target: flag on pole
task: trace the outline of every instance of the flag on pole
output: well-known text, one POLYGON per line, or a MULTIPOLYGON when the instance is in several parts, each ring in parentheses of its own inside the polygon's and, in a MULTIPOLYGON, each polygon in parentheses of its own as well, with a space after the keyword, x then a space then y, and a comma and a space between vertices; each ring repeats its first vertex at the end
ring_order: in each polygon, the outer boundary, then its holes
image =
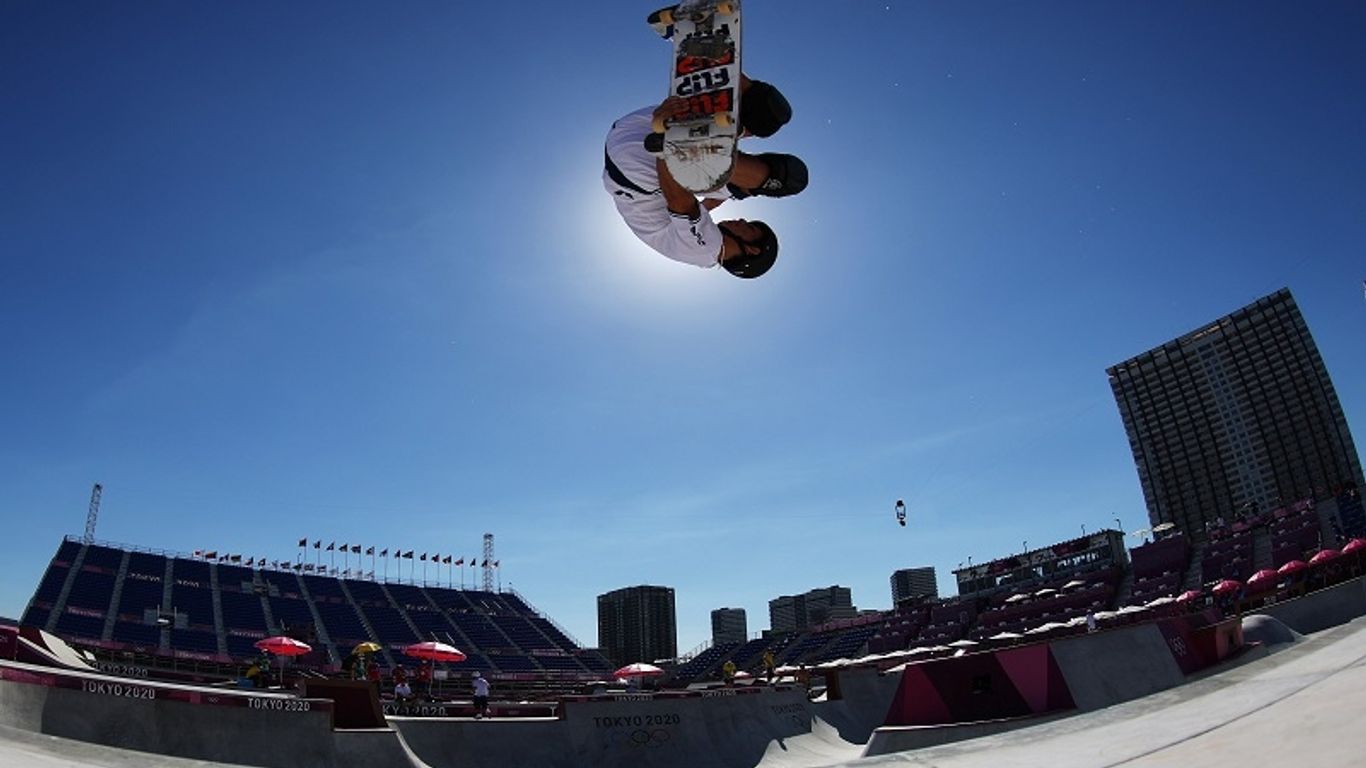
POLYGON ((355 554, 361 554, 361 545, 357 544, 352 546, 350 551, 355 554))
POLYGON ((307 540, 308 539, 304 538, 299 540, 298 546, 302 548, 306 546, 307 544, 307 540))
POLYGON ((316 549, 320 549, 321 545, 321 544, 320 540, 315 540, 313 544, 313 548, 316 549))
POLYGON ((373 556, 375 553, 375 548, 373 546, 366 548, 365 554, 368 555, 373 556))
POLYGON ((331 541, 327 547, 326 546, 326 551, 334 551, 335 547, 335 541, 332 542, 331 541))

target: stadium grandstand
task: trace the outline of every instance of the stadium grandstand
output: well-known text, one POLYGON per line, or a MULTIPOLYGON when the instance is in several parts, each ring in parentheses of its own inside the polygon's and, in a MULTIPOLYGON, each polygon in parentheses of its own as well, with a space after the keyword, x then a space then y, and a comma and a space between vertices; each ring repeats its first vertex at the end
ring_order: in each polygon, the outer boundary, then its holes
MULTIPOLYGON (((384 667, 408 663, 400 649, 419 640, 439 640, 460 648, 468 658, 450 671, 455 679, 477 670, 528 696, 553 696, 601 686, 613 668, 600 651, 583 646, 514 590, 480 590, 302 573, 283 567, 250 567, 210 559, 68 538, 59 545, 20 623, 42 628, 110 662, 146 668, 151 676, 189 673, 232 678, 262 637, 284 634, 308 642, 316 650, 290 664, 320 674, 336 673, 349 649, 362 642, 375 642, 384 667)), ((668 675, 652 684, 672 688, 719 681, 727 660, 747 674, 762 676, 765 651, 772 653, 780 674, 878 658, 931 658, 978 644, 1036 640, 1085 631, 1090 620, 1110 627, 1228 598, 1215 585, 1235 582, 1243 605, 1271 601, 1341 579, 1358 568, 1366 545, 1366 517, 1358 490, 1353 488, 1318 501, 1306 499, 1211 527, 1198 542, 1170 525, 1131 533, 1108 530, 956 570, 958 594, 830 622, 798 632, 765 632, 742 643, 705 644, 665 666, 668 675), (1126 550, 1126 536, 1141 536, 1144 543, 1126 550), (1256 582, 1255 573, 1278 572, 1279 578, 1256 582), (1344 544, 1353 557, 1335 560, 1344 544)))
POLYGON ((552 620, 537 611, 516 591, 486 591, 298 573, 289 568, 247 567, 206 558, 66 537, 58 547, 20 623, 37 627, 120 663, 133 662, 155 671, 230 676, 244 661, 259 654, 254 644, 267 636, 286 635, 309 643, 315 651, 293 662, 297 666, 332 673, 355 645, 370 641, 382 647, 377 654, 386 667, 407 663, 400 649, 421 640, 439 640, 461 649, 468 656, 460 669, 481 671, 507 681, 540 682, 554 688, 566 688, 610 674, 611 666, 597 650, 583 648, 552 620))

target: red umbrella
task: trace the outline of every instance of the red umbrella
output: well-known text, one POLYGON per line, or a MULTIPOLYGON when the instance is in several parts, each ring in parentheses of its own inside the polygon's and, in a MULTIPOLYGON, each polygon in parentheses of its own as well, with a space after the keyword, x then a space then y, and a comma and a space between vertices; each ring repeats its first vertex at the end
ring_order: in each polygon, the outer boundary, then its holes
POLYGON ((1284 576, 1294 574, 1304 570, 1309 566, 1303 560, 1293 559, 1281 565, 1278 570, 1278 574, 1284 576))
POLYGON ((435 661, 450 662, 458 662, 463 661, 467 658, 466 654, 447 644, 432 641, 411 644, 403 649, 404 654, 411 657, 435 661))
POLYGON ((1323 549, 1314 555, 1309 561, 1309 565, 1319 565, 1339 557, 1341 553, 1333 549, 1323 549))
POLYGON ((313 650, 310 646, 295 639, 284 636, 273 636, 256 642, 254 646, 259 650, 281 656, 296 656, 308 653, 313 650))
POLYGON ((664 670, 651 664, 642 663, 638 662, 624 666, 613 673, 616 678, 648 677, 662 675, 664 674, 664 670))
POLYGON ((1203 597, 1203 592, 1196 590, 1187 590, 1177 597, 1177 601, 1182 603, 1197 600, 1203 597))
POLYGON ((1212 589, 1214 594, 1222 594, 1239 590, 1243 585, 1239 581, 1230 579, 1224 579, 1217 583, 1212 589))
POLYGON ((1345 545, 1342 549, 1342 554, 1350 554, 1362 550, 1366 550, 1366 539, 1360 538, 1354 538, 1345 545))
POLYGON ((1250 577, 1247 584, 1250 588, 1254 588, 1259 590, 1274 587, 1279 577, 1279 573, 1276 570, 1267 568, 1259 570, 1250 577))

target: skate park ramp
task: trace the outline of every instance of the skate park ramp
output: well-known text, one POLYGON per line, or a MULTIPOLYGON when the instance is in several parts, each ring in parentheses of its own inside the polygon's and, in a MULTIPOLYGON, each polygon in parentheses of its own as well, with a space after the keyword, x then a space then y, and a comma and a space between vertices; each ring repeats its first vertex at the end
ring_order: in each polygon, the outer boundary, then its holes
POLYGON ((838 766, 933 766, 937 768, 975 768, 1048 765, 1052 768, 1099 768, 1103 766, 1181 766, 1189 768, 1265 765, 1347 766, 1364 764, 1360 755, 1366 752, 1366 733, 1357 724, 1366 699, 1366 618, 1309 636, 1270 655, 1252 655, 1249 660, 1182 685, 1138 699, 1004 733, 946 745, 843 762, 838 766))
MULTIPOLYGON (((82 751, 84 758, 110 759, 110 765, 122 765, 120 754, 137 755, 129 764, 142 764, 160 756, 273 768, 347 767, 368 768, 411 768, 422 764, 406 748, 397 732, 391 728, 343 731, 333 730, 333 701, 326 699, 307 699, 281 693, 253 692, 137 680, 73 669, 0 660, 0 726, 7 735, 19 731, 35 737, 22 742, 24 752, 39 752, 77 743, 117 749, 112 753, 82 751)), ((0 761, 7 768, 25 763, 0 761)), ((32 757, 33 764, 42 765, 45 758, 32 757)), ((4 747, 18 749, 10 739, 4 747)))
MULTIPOLYGON (((1354 723, 1366 700, 1366 618, 1276 645, 1277 653, 1253 655, 1145 697, 1051 719, 1037 718, 1009 732, 875 757, 860 757, 862 748, 849 738, 876 707, 854 694, 862 684, 877 689, 898 677, 858 671, 842 683, 844 699, 810 702, 802 689, 788 688, 644 700, 633 697, 568 701, 564 718, 507 718, 483 721, 455 718, 390 718, 392 728, 349 732, 331 730, 326 700, 304 712, 284 711, 286 697, 137 682, 79 671, 43 669, 10 661, 0 665, 0 765, 17 768, 223 765, 408 767, 413 766, 622 766, 807 768, 811 766, 904 764, 956 768, 981 766, 1246 765, 1288 761, 1309 765, 1356 765, 1366 746, 1366 736, 1354 723), (22 676, 62 678, 75 688, 21 682, 22 676), (137 752, 89 743, 101 741, 145 750, 137 752)), ((1274 625, 1248 621, 1252 633, 1287 635, 1274 625)), ((1113 652, 1124 654, 1127 640, 1119 639, 1113 652)))
POLYGON ((1304 635, 1292 629, 1273 616, 1260 614, 1245 617, 1242 621, 1242 629, 1245 642, 1260 644, 1270 652, 1278 651, 1289 645, 1299 642, 1304 639, 1304 635))
POLYGON ((564 701, 562 719, 498 718, 482 722, 459 718, 389 718, 415 754, 433 768, 494 768, 515 765, 573 768, 598 765, 607 768, 741 768, 819 765, 859 757, 864 747, 846 737, 862 733, 865 740, 882 718, 896 682, 869 669, 854 686, 883 694, 881 707, 837 701, 818 703, 809 702, 804 688, 788 686, 711 690, 680 695, 583 697, 564 701))

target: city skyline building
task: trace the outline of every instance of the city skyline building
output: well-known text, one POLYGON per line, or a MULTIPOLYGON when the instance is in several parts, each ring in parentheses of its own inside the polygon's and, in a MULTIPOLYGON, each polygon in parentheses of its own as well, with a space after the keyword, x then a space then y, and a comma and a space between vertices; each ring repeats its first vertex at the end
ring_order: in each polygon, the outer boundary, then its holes
POLYGON ((747 618, 745 609, 724 607, 716 609, 711 612, 712 643, 718 645, 725 643, 744 643, 748 638, 747 618))
POLYGON ((604 655, 615 664, 622 665, 637 662, 651 662, 661 659, 671 659, 677 656, 677 631, 674 588, 650 585, 641 585, 618 589, 598 596, 598 645, 604 655))
POLYGON ((1169 521, 1199 540, 1203 538, 1207 524, 1269 509, 1304 497, 1325 498, 1348 486, 1362 484, 1361 464, 1334 386, 1303 316, 1288 289, 1281 289, 1191 332, 1106 369, 1131 448, 1152 526, 1169 521))
POLYGON ((938 595, 936 573, 934 567, 913 567, 896 570, 892 573, 890 579, 893 607, 906 600, 922 601, 926 599, 936 599, 938 595))
POLYGON ((829 587, 814 589, 802 594, 781 596, 769 601, 770 627, 773 632, 798 631, 830 620, 855 617, 859 613, 852 603, 850 588, 834 585, 829 587))

